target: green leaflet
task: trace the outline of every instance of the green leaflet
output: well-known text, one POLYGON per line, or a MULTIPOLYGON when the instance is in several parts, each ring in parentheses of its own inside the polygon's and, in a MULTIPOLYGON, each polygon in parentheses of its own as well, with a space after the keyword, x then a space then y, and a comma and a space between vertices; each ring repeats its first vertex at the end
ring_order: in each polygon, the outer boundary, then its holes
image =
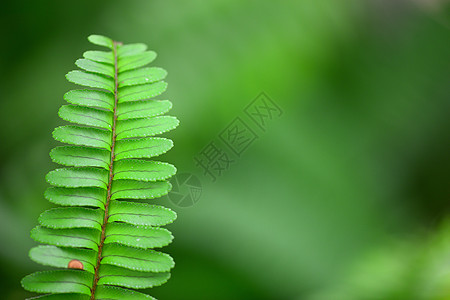
POLYGON ((70 188, 52 187, 47 189, 44 195, 46 199, 53 203, 65 206, 87 206, 96 207, 104 209, 104 204, 106 200, 106 190, 99 188, 86 187, 80 188, 70 188))
POLYGON ((116 142, 116 146, 115 159, 117 160, 127 158, 149 158, 157 156, 162 154, 170 150, 173 146, 173 142, 168 139, 157 137, 150 137, 152 138, 130 139, 120 140, 116 142))
POLYGON ((59 229, 68 228, 94 228, 100 230, 102 225, 103 217, 104 212, 102 210, 78 207, 68 207, 66 208, 56 208, 48 210, 41 214, 39 221, 40 225, 50 228, 61 228, 59 229))
POLYGON ((26 276, 22 281, 22 285, 28 290, 43 293, 78 293, 90 295, 90 290, 89 286, 93 278, 93 274, 79 270, 55 270, 51 271, 39 272, 26 276))
POLYGON ((66 247, 74 247, 87 248, 97 250, 98 247, 97 242, 100 236, 100 234, 97 230, 93 229, 82 228, 70 229, 53 229, 47 228, 40 226, 36 226, 31 232, 31 237, 35 240, 42 243, 52 245, 66 247))
POLYGON ((123 73, 120 73, 118 77, 119 83, 119 87, 136 85, 152 83, 164 79, 167 75, 167 71, 161 68, 153 67, 149 68, 144 68, 131 70, 123 73))
POLYGON ((112 200, 119 199, 151 199, 160 197, 165 195, 169 192, 171 188, 171 184, 167 181, 159 182, 145 182, 130 180, 118 180, 113 182, 112 189, 112 200))
POLYGON ((145 272, 168 272, 174 265, 174 260, 167 254, 147 249, 141 249, 115 244, 107 244, 104 249, 102 263, 113 265, 127 269, 145 272))
POLYGON ((130 224, 138 225, 153 226, 163 226, 168 224, 172 222, 176 219, 176 214, 171 210, 167 208, 160 206, 155 205, 151 205, 144 203, 137 203, 122 201, 111 201, 110 206, 109 214, 110 216, 108 220, 110 222, 118 221, 130 224))
POLYGON ((49 300, 89 300, 90 298, 90 296, 86 294, 62 293, 60 294, 50 294, 38 297, 30 298, 28 299, 49 300))
POLYGON ((100 74, 108 76, 112 78, 114 77, 114 67, 111 65, 103 63, 92 61, 88 59, 78 59, 75 63, 78 67, 89 72, 97 73, 100 74))
POLYGON ((162 116, 158 117, 139 119, 132 119, 118 122, 117 127, 117 139, 119 140, 127 138, 144 137, 152 136, 164 133, 173 129, 178 126, 179 122, 176 118, 169 116, 162 116))
POLYGON ((107 233, 105 241, 105 244, 112 243, 116 243, 127 246, 146 249, 167 246, 173 239, 173 237, 167 229, 155 227, 139 226, 135 226, 123 223, 109 223, 107 226, 107 233))
POLYGON ((83 125, 87 125, 111 130, 112 118, 113 116, 111 112, 107 111, 100 110, 92 108, 73 105, 65 105, 60 108, 59 112, 59 116, 63 119, 70 122, 79 124, 83 125))
POLYGON ((143 52, 147 50, 147 45, 146 45, 142 43, 136 43, 132 44, 128 44, 120 46, 117 52, 118 54, 118 58, 120 59, 126 56, 128 56, 136 54, 143 52))
POLYGON ((105 169, 89 168, 67 168, 63 169, 57 169, 48 173, 45 179, 50 183, 56 186, 73 187, 94 187, 107 188, 108 180, 108 173, 105 169))
POLYGON ((158 198, 168 193, 172 187, 167 180, 176 173, 176 168, 169 163, 146 160, 167 152, 174 146, 171 140, 154 136, 175 128, 179 124, 176 118, 163 115, 173 107, 170 101, 150 99, 166 91, 167 84, 162 81, 167 75, 166 71, 157 67, 144 67, 156 58, 156 52, 147 51, 147 46, 139 43, 124 45, 101 35, 90 35, 87 40, 98 46, 107 47, 107 51, 90 50, 74 63, 82 70, 71 71, 66 76, 68 81, 88 88, 69 91, 63 97, 70 105, 63 105, 59 111, 59 117, 75 125, 67 125, 56 128, 53 132, 54 140, 70 145, 58 146, 50 151, 50 156, 53 161, 67 167, 50 171, 45 178, 52 186, 45 191, 45 198, 61 207, 49 209, 40 215, 39 224, 31 232, 31 238, 43 245, 32 248, 29 253, 30 258, 37 263, 60 269, 27 275, 22 281, 23 287, 30 291, 49 294, 35 299, 71 300, 98 299, 155 299, 147 295, 127 289, 130 288, 141 289, 161 285, 169 279, 174 262, 170 256, 153 249, 168 245, 173 239, 172 233, 161 227, 176 220, 176 213, 166 207, 133 201, 158 198), (74 267, 83 269, 68 269, 74 267))
POLYGON ((116 266, 132 270, 144 272, 167 272, 174 267, 175 264, 172 258, 167 254, 152 250, 146 249, 141 249, 129 247, 117 244, 107 244, 103 250, 103 258, 102 263, 116 266))
POLYGON ((98 62, 105 63, 109 64, 114 65, 114 57, 112 52, 98 51, 87 51, 83 53, 83 57, 92 61, 98 62))
POLYGON ((96 252, 92 250, 85 249, 71 248, 62 248, 54 246, 38 246, 31 249, 29 255, 32 260, 38 263, 59 268, 67 268, 68 264, 72 259, 76 259, 82 262, 85 270, 93 274, 94 274, 94 271, 96 259, 96 252))
POLYGON ((114 90, 114 83, 112 79, 107 77, 96 74, 86 72, 82 71, 70 71, 66 76, 67 80, 73 83, 78 84, 84 86, 103 89, 113 92, 114 90))
POLYGON ((156 300, 156 299, 148 295, 126 289, 113 286, 103 285, 102 285, 98 287, 95 295, 97 300, 98 299, 119 300, 127 299, 128 300, 156 300))
MULTIPOLYGON (((96 299, 121 300, 125 299, 130 300, 156 300, 156 299, 148 295, 122 288, 111 286, 103 285, 99 286, 96 292, 96 299)), ((47 300, 89 300, 91 296, 84 294, 67 294, 51 294, 32 299, 47 300)))
POLYGON ((128 179, 144 181, 161 181, 171 177, 176 173, 176 169, 173 165, 166 163, 154 161, 138 160, 122 160, 114 163, 114 179, 128 179))
POLYGON ((127 102, 118 105, 118 109, 117 114, 118 120, 124 120, 138 118, 147 118, 157 116, 165 113, 171 109, 172 105, 170 101, 166 100, 149 100, 145 101, 141 101, 127 102))
POLYGON ((114 105, 114 97, 111 93, 98 90, 73 90, 65 93, 64 98, 67 102, 81 106, 102 108, 108 110, 113 111, 114 105))
POLYGON ((81 127, 77 126, 70 126, 62 126, 57 128, 53 131, 53 135, 54 139, 61 142, 70 144, 87 146, 108 149, 106 150, 110 150, 111 145, 110 144, 111 136, 110 132, 94 128, 81 127))
POLYGON ((114 285, 131 288, 141 289, 145 288, 149 288, 160 285, 166 282, 170 277, 170 273, 141 272, 122 268, 110 265, 103 265, 100 270, 100 277, 99 284, 103 284, 114 285))
POLYGON ((118 69, 120 73, 130 70, 132 70, 146 65, 153 61, 156 57, 156 52, 152 51, 147 51, 141 53, 131 54, 121 57, 123 58, 118 61, 118 69))
POLYGON ((107 37, 99 35, 90 35, 88 38, 88 40, 92 43, 96 45, 103 46, 112 49, 114 45, 113 40, 107 37))
POLYGON ((54 162, 67 166, 86 167, 101 167, 109 170, 110 156, 110 152, 103 149, 90 148, 86 147, 74 146, 61 146, 51 149, 50 156, 54 162))
POLYGON ((163 82, 164 81, 160 81, 154 83, 141 85, 127 86, 120 88, 118 94, 118 102, 120 103, 143 100, 149 99, 157 96, 163 93, 167 88, 167 83, 163 82))

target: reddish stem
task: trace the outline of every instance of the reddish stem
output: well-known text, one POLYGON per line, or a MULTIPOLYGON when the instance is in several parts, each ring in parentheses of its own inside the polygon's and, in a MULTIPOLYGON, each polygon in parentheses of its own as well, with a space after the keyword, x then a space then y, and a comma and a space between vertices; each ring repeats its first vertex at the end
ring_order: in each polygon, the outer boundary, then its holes
POLYGON ((114 65, 114 98, 113 121, 112 131, 111 150, 110 165, 109 180, 107 188, 107 196, 105 204, 105 210, 103 222, 101 229, 101 234, 100 241, 98 245, 98 253, 97 260, 95 268, 93 285, 91 289, 91 295, 90 299, 95 300, 95 296, 96 290, 98 284, 99 276, 99 270, 102 258, 102 251, 104 243, 105 237, 106 226, 108 222, 109 215, 108 214, 109 206, 111 198, 111 191, 112 183, 114 175, 113 170, 113 165, 115 156, 114 152, 116 139, 116 126, 117 114, 118 92, 118 75, 117 52, 117 46, 121 43, 113 41, 113 45, 114 65))

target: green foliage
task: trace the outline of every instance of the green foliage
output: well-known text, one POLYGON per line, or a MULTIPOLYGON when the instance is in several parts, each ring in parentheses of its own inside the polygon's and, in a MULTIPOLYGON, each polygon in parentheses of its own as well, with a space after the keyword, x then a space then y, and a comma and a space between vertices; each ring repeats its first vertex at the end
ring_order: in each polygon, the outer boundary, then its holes
POLYGON ((157 198, 166 194, 172 186, 166 180, 176 173, 176 168, 170 164, 149 159, 164 153, 173 147, 172 140, 154 136, 173 129, 178 126, 178 119, 168 116, 160 116, 172 108, 170 101, 149 99, 163 93, 168 85, 163 80, 167 74, 165 70, 156 67, 142 68, 156 58, 156 53, 147 49, 144 44, 123 45, 104 36, 92 35, 87 39, 94 44, 106 47, 112 51, 88 51, 75 64, 83 70, 70 71, 65 77, 71 82, 94 89, 73 90, 66 93, 64 99, 71 104, 62 106, 58 113, 61 118, 77 125, 69 125, 56 128, 53 135, 56 140, 71 145, 55 147, 50 153, 52 161, 67 167, 48 172, 46 179, 52 186, 44 194, 50 202, 63 206, 45 211, 39 218, 39 225, 32 230, 31 238, 46 245, 34 247, 28 255, 36 262, 61 269, 35 273, 27 276, 22 281, 23 287, 31 292, 50 293, 38 299, 154 299, 149 296, 125 288, 148 288, 166 283, 170 276, 169 272, 174 266, 174 260, 168 255, 152 249, 168 245, 174 239, 169 231, 159 227, 173 222, 177 215, 168 208, 133 201, 157 198), (71 260, 77 260, 83 264, 83 269, 73 269, 68 267, 71 260))

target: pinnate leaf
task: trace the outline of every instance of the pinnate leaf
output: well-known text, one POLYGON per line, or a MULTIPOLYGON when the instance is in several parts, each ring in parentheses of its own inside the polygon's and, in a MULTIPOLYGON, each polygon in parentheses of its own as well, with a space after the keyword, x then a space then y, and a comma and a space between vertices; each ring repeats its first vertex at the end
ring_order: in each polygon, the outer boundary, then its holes
POLYGON ((55 140, 71 145, 53 148, 50 154, 53 161, 67 167, 48 172, 46 180, 55 187, 46 189, 45 196, 50 202, 63 206, 45 211, 39 217, 39 225, 31 231, 31 237, 36 241, 47 245, 34 247, 29 254, 32 260, 41 264, 62 269, 53 271, 35 273, 23 278, 22 283, 26 290, 51 294, 32 299, 64 300, 113 299, 142 300, 155 298, 125 288, 142 289, 160 285, 169 279, 174 262, 170 256, 152 249, 168 245, 174 238, 168 230, 158 227, 171 223, 176 217, 175 212, 162 206, 126 201, 122 199, 153 199, 167 194, 172 186, 167 180, 177 172, 172 164, 145 159, 154 157, 168 151, 173 145, 172 141, 154 136, 175 128, 179 124, 176 118, 162 115, 172 108, 171 101, 151 99, 166 91, 167 83, 163 82, 167 74, 166 70, 155 67, 143 67, 156 58, 156 53, 148 50, 145 44, 124 45, 102 35, 92 35, 87 38, 93 44, 107 48, 111 51, 87 51, 75 63, 81 70, 71 71, 66 76, 67 80, 88 88, 66 92, 64 99, 70 104, 62 106, 58 114, 63 120, 76 124, 56 128, 53 133, 55 140), (73 259, 77 264, 82 270, 73 269, 73 259))

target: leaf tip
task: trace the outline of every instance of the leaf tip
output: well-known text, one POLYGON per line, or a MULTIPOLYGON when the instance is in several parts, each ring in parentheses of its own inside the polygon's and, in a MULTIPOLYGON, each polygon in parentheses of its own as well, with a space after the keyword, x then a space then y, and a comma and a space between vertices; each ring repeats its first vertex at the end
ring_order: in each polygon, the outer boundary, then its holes
POLYGON ((101 35, 93 34, 88 36, 88 41, 95 45, 102 46, 112 49, 113 49, 114 45, 114 44, 113 40, 108 37, 101 35))

